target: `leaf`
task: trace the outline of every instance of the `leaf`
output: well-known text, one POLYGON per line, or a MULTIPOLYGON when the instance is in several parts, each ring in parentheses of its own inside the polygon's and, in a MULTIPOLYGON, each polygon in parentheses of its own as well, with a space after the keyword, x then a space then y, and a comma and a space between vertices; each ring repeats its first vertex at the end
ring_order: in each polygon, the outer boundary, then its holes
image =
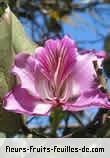
POLYGON ((0 20, 0 87, 2 87, 2 90, 1 88, 0 91, 0 97, 2 98, 4 94, 2 91, 3 89, 4 91, 3 86, 5 89, 6 91, 11 87, 12 83, 13 81, 14 83, 14 78, 12 81, 12 78, 10 74, 10 68, 12 63, 13 53, 12 49, 11 36, 11 27, 4 18, 3 16, 0 20), (2 92, 3 94, 1 94, 2 92))
MULTIPOLYGON (((14 77, 13 79, 10 73, 10 69, 12 62, 13 55, 12 40, 11 27, 11 23, 8 23, 5 16, 3 15, 0 20, 0 99, 1 101, 6 92, 11 88, 14 83, 14 77)), ((13 133, 17 132, 17 130, 21 127, 22 121, 20 120, 22 120, 20 115, 8 112, 4 110, 3 109, 1 104, 0 106, 0 131, 3 132, 9 133, 13 133)))
POLYGON ((11 12, 12 22, 12 42, 15 52, 18 53, 23 51, 32 52, 32 53, 34 52, 36 47, 37 47, 37 44, 36 44, 29 39, 29 38, 24 31, 24 30, 21 24, 14 14, 11 12))
POLYGON ((36 46, 35 45, 26 35, 20 23, 13 13, 8 8, 4 11, 6 12, 1 16, 0 21, 0 131, 3 132, 4 132, 9 135, 12 134, 16 133, 22 126, 23 125, 23 121, 22 116, 17 114, 5 111, 2 107, 2 100, 4 95, 15 85, 15 81, 14 77, 11 76, 10 71, 13 60, 13 58, 15 54, 16 53, 24 51, 31 52, 29 51, 34 52, 36 46))

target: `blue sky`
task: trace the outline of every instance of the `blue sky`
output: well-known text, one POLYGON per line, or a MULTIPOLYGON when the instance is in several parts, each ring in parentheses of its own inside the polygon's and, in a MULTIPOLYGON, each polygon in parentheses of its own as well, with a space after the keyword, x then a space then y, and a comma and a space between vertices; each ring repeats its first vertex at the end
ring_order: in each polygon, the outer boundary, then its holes
MULTIPOLYGON (((94 18, 92 18, 91 14, 87 9, 87 11, 83 13, 77 12, 72 12, 72 13, 69 17, 70 21, 71 19, 72 26, 67 23, 64 23, 63 21, 63 26, 64 34, 68 34, 69 35, 77 42, 78 42, 78 46, 85 49, 92 49, 101 50, 103 49, 103 37, 105 37, 110 31, 110 20, 108 20, 110 16, 110 5, 104 5, 100 4, 102 5, 97 6, 96 10, 97 9, 99 13, 102 18, 102 23, 105 23, 107 26, 100 25, 94 18), (88 43, 90 42, 81 43, 79 42, 83 40, 84 41, 88 41, 99 40, 95 43, 88 43), (96 32, 97 29, 99 33, 100 33, 99 36, 96 32), (100 36, 101 33, 104 36, 102 37, 100 37, 100 36), (107 13, 108 11, 109 13, 109 14, 107 13)), ((31 37, 31 25, 28 21, 24 26, 25 30, 30 37, 31 37)), ((39 21, 39 23, 43 25, 42 16, 41 18, 40 13, 38 17, 37 15, 37 21, 39 21)), ((36 32, 36 38, 38 38, 37 33, 37 29, 36 32)), ((45 30, 45 25, 44 28, 45 30)))

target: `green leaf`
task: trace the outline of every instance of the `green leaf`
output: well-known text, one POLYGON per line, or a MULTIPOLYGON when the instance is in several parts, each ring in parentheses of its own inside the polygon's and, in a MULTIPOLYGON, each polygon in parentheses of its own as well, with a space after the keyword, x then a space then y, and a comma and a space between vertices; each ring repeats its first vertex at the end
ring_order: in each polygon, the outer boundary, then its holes
POLYGON ((14 53, 12 43, 12 33, 11 29, 12 29, 10 21, 8 21, 8 14, 7 16, 6 13, 0 19, 0 131, 3 132, 13 134, 17 132, 21 127, 22 125, 22 119, 20 115, 5 111, 2 107, 2 100, 4 95, 11 89, 14 84, 14 78, 11 76, 10 71, 12 63, 14 53))
POLYGON ((37 44, 36 44, 29 39, 29 38, 24 31, 24 30, 21 24, 14 14, 12 13, 11 12, 12 22, 12 41, 15 52, 18 53, 24 51, 31 52, 29 53, 33 52, 32 53, 34 52, 36 47, 37 47, 37 44))
POLYGON ((12 77, 10 73, 12 62, 13 64, 13 60, 15 53, 24 52, 24 51, 29 52, 34 52, 36 47, 35 43, 32 42, 27 36, 22 26, 19 21, 13 13, 8 8, 4 11, 6 12, 1 16, 0 21, 0 131, 3 132, 4 132, 9 135, 13 135, 13 134, 18 132, 18 129, 22 128, 23 122, 22 116, 17 114, 5 111, 2 107, 2 101, 3 97, 15 84, 15 80, 13 76, 12 77))
POLYGON ((12 77, 10 73, 11 63, 12 65, 13 54, 14 56, 12 49, 11 34, 11 27, 10 25, 3 16, 0 20, 0 87, 3 87, 0 90, 0 98, 1 96, 1 99, 6 92, 4 91, 6 91, 11 88, 13 83, 14 83, 14 79, 12 79, 12 77), (2 92, 3 90, 4 92, 2 92))

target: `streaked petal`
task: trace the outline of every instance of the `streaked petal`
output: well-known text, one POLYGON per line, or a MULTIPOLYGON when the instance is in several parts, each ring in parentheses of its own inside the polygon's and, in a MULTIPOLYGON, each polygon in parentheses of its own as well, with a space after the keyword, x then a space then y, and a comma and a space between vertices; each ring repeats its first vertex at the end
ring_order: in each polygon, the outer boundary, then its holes
POLYGON ((16 56, 15 65, 13 66, 12 73, 14 74, 20 79, 21 85, 22 88, 26 88, 29 92, 30 93, 35 96, 38 96, 44 99, 45 99, 49 98, 48 99, 53 96, 51 91, 49 85, 50 85, 48 80, 43 74, 42 69, 39 64, 38 60, 36 59, 32 56, 25 54, 20 54, 16 56))
POLYGON ((53 97, 53 93, 51 85, 48 79, 43 75, 42 70, 42 69, 36 67, 35 74, 37 74, 33 77, 35 77, 35 87, 37 91, 38 92, 40 97, 43 99, 51 99, 53 97))
POLYGON ((36 49, 36 57, 39 61, 43 70, 44 75, 52 82, 52 85, 56 88, 54 89, 59 89, 59 85, 63 84, 62 83, 68 76, 71 72, 72 70, 72 66, 73 64, 76 60, 76 54, 77 50, 74 41, 72 40, 67 36, 66 35, 63 39, 59 40, 50 40, 46 41, 45 46, 44 48, 40 48, 36 49))
POLYGON ((46 102, 44 102, 39 98, 35 98, 35 97, 30 95, 27 90, 22 88, 19 86, 16 87, 4 97, 4 109, 18 113, 29 115, 47 115, 50 110, 52 106, 52 105, 46 102))
POLYGON ((74 79, 73 81, 73 77, 69 76, 65 82, 64 83, 62 87, 62 89, 60 89, 60 97, 59 95, 60 99, 61 103, 63 100, 63 102, 67 102, 69 100, 75 100, 80 94, 80 86, 74 79))

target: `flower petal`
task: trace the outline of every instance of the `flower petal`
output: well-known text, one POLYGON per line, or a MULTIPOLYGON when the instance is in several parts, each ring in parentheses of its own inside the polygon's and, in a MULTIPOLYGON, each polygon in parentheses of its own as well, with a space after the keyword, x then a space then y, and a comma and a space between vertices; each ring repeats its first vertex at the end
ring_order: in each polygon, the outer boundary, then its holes
POLYGON ((108 100, 106 95, 101 92, 100 93, 98 89, 97 91, 94 91, 88 92, 82 95, 76 99, 77 100, 73 102, 69 102, 64 105, 63 104, 63 108, 64 110, 73 111, 78 111, 85 110, 85 109, 93 107, 102 108, 110 109, 110 102, 108 100))
POLYGON ((92 54, 98 57, 99 58, 106 58, 107 56, 106 52, 105 51, 101 51, 97 52, 94 50, 83 50, 79 52, 81 55, 90 53, 91 54, 92 54))
POLYGON ((44 75, 51 81, 53 86, 57 89, 59 89, 59 85, 61 85, 71 72, 72 70, 72 66, 73 64, 76 60, 76 54, 77 50, 74 41, 73 41, 67 36, 66 36, 61 40, 50 40, 46 41, 45 46, 44 48, 40 48, 36 49, 36 57, 39 61, 43 70, 44 75))
POLYGON ((44 102, 39 98, 35 98, 35 97, 30 95, 27 90, 22 88, 19 86, 16 87, 4 97, 4 109, 18 113, 29 115, 47 115, 50 110, 52 106, 52 105, 46 102, 44 102))
POLYGON ((16 56, 15 65, 13 66, 12 73, 16 75, 19 79, 20 77, 21 86, 22 88, 26 88, 29 92, 30 93, 34 96, 38 96, 42 98, 43 99, 48 99, 52 97, 53 97, 52 92, 50 89, 52 87, 49 87, 49 82, 47 78, 43 75, 42 69, 39 64, 38 60, 33 57, 33 56, 26 54, 20 54, 16 56))
POLYGON ((58 97, 60 97, 60 101, 62 102, 66 102, 70 100, 75 100, 80 94, 80 88, 79 84, 76 84, 78 83, 74 80, 73 79, 71 76, 69 76, 64 83, 62 87, 62 89, 60 89, 60 94, 62 94, 58 97))
POLYGON ((81 54, 77 54, 77 63, 76 61, 73 65, 73 70, 71 74, 67 79, 65 83, 65 87, 63 93, 64 96, 63 97, 61 100, 61 101, 66 102, 66 101, 71 102, 71 101, 75 102, 76 99, 86 93, 90 93, 90 92, 98 89, 98 85, 96 81, 97 76, 96 73, 93 63, 93 61, 97 61, 99 67, 101 67, 101 64, 104 58, 104 56, 97 56, 96 53, 88 51, 87 53, 87 51, 81 54))
POLYGON ((34 95, 38 95, 35 87, 35 79, 34 74, 35 64, 36 64, 33 58, 33 57, 28 54, 25 54, 21 53, 17 55, 16 55, 14 67, 13 65, 12 70, 12 74, 16 75, 19 80, 20 78, 21 87, 24 88, 25 88, 31 92, 29 93, 32 93, 34 95))
POLYGON ((39 94, 39 96, 43 99, 47 99, 47 100, 52 98, 53 97, 53 93, 51 85, 49 81, 43 74, 41 69, 36 67, 35 74, 36 72, 35 79, 35 85, 36 89, 39 94))
POLYGON ((97 88, 97 84, 95 79, 96 79, 97 76, 96 73, 93 63, 93 61, 95 61, 96 60, 98 64, 99 67, 101 67, 101 65, 103 58, 99 57, 101 58, 99 58, 92 53, 87 53, 89 54, 82 55, 78 54, 77 57, 77 62, 72 66, 74 66, 73 75, 72 73, 73 77, 72 75, 74 81, 75 81, 78 86, 79 84, 80 90, 81 95, 83 92, 90 91, 96 88, 97 88))
POLYGON ((51 111, 49 110, 53 107, 52 106, 51 104, 47 104, 42 102, 40 103, 38 103, 36 107, 35 107, 33 112, 36 114, 42 115, 46 115, 51 111))

